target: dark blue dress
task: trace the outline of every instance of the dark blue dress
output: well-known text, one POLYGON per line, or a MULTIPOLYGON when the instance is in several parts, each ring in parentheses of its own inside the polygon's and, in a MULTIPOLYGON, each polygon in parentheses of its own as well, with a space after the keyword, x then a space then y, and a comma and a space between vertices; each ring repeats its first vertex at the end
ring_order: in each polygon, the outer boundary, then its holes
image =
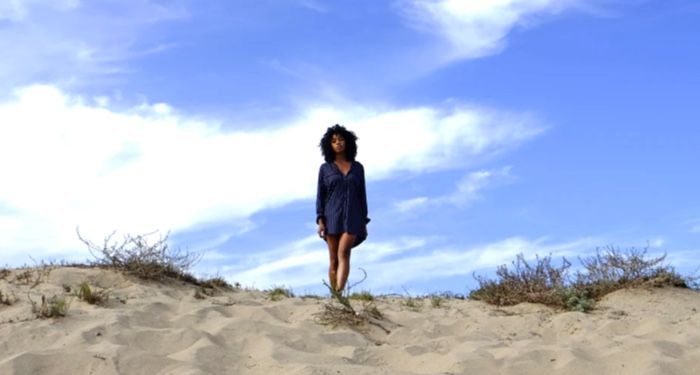
POLYGON ((347 175, 343 175, 335 163, 325 163, 320 166, 319 171, 316 208, 317 217, 316 223, 320 218, 325 222, 326 234, 337 235, 345 232, 356 235, 353 247, 357 246, 367 238, 366 226, 369 221, 366 194, 364 170, 363 165, 356 161, 352 161, 347 175))

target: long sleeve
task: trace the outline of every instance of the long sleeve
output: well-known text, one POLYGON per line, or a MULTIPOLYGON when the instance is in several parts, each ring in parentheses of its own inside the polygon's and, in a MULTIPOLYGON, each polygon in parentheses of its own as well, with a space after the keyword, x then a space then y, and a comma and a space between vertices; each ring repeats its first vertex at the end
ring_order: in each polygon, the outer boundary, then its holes
POLYGON ((361 185, 360 187, 361 191, 360 191, 362 210, 363 219, 365 224, 369 223, 371 220, 368 216, 368 209, 366 189, 366 184, 365 180, 364 167, 362 167, 361 170, 361 185))
POLYGON ((316 213, 316 222, 318 225, 319 219, 323 219, 325 223, 325 214, 324 216, 326 197, 327 191, 324 183, 323 174, 323 166, 319 167, 319 172, 317 188, 316 213))

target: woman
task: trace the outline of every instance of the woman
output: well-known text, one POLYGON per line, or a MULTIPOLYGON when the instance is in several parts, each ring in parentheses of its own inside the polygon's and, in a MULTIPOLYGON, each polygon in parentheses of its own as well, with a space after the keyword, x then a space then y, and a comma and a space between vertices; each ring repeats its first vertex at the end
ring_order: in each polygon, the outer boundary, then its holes
POLYGON ((316 210, 319 236, 326 241, 329 251, 330 258, 329 277, 333 291, 340 292, 345 288, 349 273, 351 248, 356 246, 366 239, 367 235, 366 226, 369 222, 363 165, 355 160, 357 149, 355 134, 337 124, 328 128, 319 145, 326 162, 320 166, 318 180, 316 210))

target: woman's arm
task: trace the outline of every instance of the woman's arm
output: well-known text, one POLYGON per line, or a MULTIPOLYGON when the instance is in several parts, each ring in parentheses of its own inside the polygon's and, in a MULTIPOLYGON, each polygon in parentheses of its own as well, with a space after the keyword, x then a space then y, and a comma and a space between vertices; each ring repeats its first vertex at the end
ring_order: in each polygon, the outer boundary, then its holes
POLYGON ((368 216, 368 208, 366 190, 365 176, 364 171, 363 165, 360 169, 361 180, 360 189, 360 193, 362 212, 364 218, 365 224, 369 223, 371 220, 368 216))
POLYGON ((319 169, 317 188, 316 211, 316 223, 319 224, 325 222, 324 210, 325 212, 326 192, 326 188, 324 183, 323 174, 323 164, 319 169))

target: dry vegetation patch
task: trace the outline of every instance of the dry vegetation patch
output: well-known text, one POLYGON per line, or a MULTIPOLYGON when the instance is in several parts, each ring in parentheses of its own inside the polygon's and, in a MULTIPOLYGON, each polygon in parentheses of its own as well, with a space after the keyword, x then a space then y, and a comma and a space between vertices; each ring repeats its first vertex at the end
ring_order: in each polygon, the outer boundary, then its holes
POLYGON ((291 289, 278 286, 268 290, 266 292, 269 298, 273 301, 278 301, 284 298, 292 298, 295 296, 291 289))
POLYGON ((16 296, 12 295, 11 297, 8 293, 3 293, 1 289, 0 292, 0 304, 8 306, 12 305, 17 301, 16 296))
POLYGON ((334 290, 329 284, 324 281, 324 285, 328 288, 331 295, 330 301, 323 305, 322 311, 314 315, 314 318, 317 323, 333 327, 343 326, 365 333, 368 324, 376 326, 389 333, 382 323, 384 317, 374 304, 374 298, 369 299, 366 296, 361 299, 356 299, 362 303, 362 308, 358 310, 352 306, 349 296, 346 296, 341 293, 334 290))
POLYGON ((149 280, 162 280, 168 278, 178 279, 198 285, 200 281, 188 272, 201 258, 201 254, 177 249, 171 249, 167 242, 169 233, 154 240, 149 238, 157 232, 140 235, 134 235, 126 234, 121 241, 113 240, 114 232, 105 238, 102 245, 98 245, 82 237, 78 231, 78 237, 86 246, 95 259, 90 265, 111 268, 149 280))
POLYGON ((105 289, 101 290, 95 290, 91 288, 88 282, 84 281, 79 285, 78 289, 75 294, 79 299, 93 305, 105 306, 108 302, 109 298, 109 291, 105 289))
POLYGON ((28 298, 32 305, 32 311, 36 316, 38 318, 54 318, 66 316, 69 305, 69 302, 65 298, 54 296, 49 299, 42 295, 41 304, 34 301, 28 296, 28 298))
POLYGON ((233 290, 236 288, 240 288, 240 284, 233 285, 228 282, 223 278, 218 276, 212 278, 201 281, 201 286, 205 288, 228 290, 228 291, 233 290))
POLYGON ((363 291, 351 293, 348 298, 351 300, 355 300, 367 302, 373 302, 375 298, 370 291, 364 291, 363 289, 363 291))
POLYGON ((560 266, 554 266, 551 261, 551 255, 541 258, 537 256, 534 263, 527 262, 522 254, 518 255, 510 268, 506 265, 498 266, 495 280, 475 275, 480 287, 470 293, 470 298, 497 305, 513 305, 523 302, 539 303, 566 310, 581 311, 585 312, 594 308, 596 302, 607 294, 620 289, 634 287, 659 287, 663 286, 690 287, 698 278, 680 276, 671 266, 664 265, 665 255, 650 259, 646 257, 646 250, 629 249, 624 251, 610 247, 597 250, 595 256, 579 259, 583 267, 583 271, 578 271, 573 277, 568 274, 571 263, 564 258, 560 266))
POLYGON ((219 296, 224 292, 228 291, 232 291, 240 288, 240 284, 232 285, 225 280, 221 277, 218 276, 213 278, 207 279, 199 282, 199 287, 195 291, 194 298, 199 299, 205 299, 209 297, 219 296))

